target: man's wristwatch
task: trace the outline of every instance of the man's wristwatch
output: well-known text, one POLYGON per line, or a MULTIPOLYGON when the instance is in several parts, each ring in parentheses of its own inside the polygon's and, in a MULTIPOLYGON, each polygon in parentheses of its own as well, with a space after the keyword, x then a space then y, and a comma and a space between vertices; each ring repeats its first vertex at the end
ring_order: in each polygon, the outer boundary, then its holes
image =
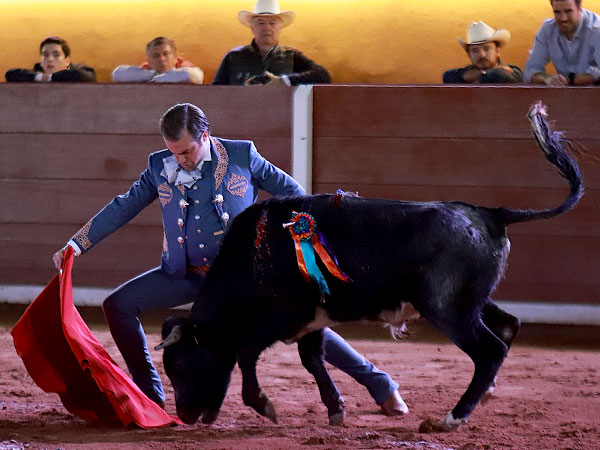
POLYGON ((575 84, 575 80, 576 74, 572 72, 570 74, 569 72, 568 79, 569 83, 568 84, 572 86, 575 84))

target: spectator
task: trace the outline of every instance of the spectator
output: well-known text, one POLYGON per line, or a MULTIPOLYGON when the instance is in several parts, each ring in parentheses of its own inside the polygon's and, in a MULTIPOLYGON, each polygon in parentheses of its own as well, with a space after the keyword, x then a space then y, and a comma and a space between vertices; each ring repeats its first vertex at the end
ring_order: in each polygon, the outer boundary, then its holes
POLYGON ((556 86, 575 85, 588 85, 597 83, 600 78, 600 16, 581 7, 581 0, 550 0, 554 15, 554 19, 546 19, 535 37, 534 43, 525 66, 525 81, 536 84, 543 84, 556 86), (553 74, 546 73, 545 68, 551 60, 557 73, 553 74))
POLYGON ((506 30, 495 30, 480 20, 472 23, 467 33, 466 42, 458 38, 459 43, 467 53, 472 63, 466 67, 448 70, 443 75, 443 83, 516 83, 524 81, 521 69, 514 65, 503 65, 500 59, 501 49, 510 42, 511 34, 506 30))
POLYGON ((331 79, 326 69, 314 62, 298 50, 288 46, 279 46, 278 41, 282 29, 292 24, 296 16, 293 11, 281 11, 277 0, 258 0, 253 11, 239 11, 238 18, 242 24, 251 28, 254 38, 250 45, 235 48, 225 55, 217 72, 212 82, 215 85, 273 84, 297 85, 301 84, 330 83, 331 79))
POLYGON ((96 82, 96 75, 94 69, 86 65, 71 63, 71 51, 67 42, 63 39, 57 36, 51 36, 44 39, 40 45, 41 62, 35 64, 32 70, 20 68, 11 69, 6 72, 5 77, 7 82, 96 82))
POLYGON ((183 83, 202 84, 204 76, 203 71, 197 67, 193 67, 192 63, 178 56, 174 41, 166 37, 157 37, 150 41, 146 47, 146 51, 147 61, 140 66, 121 65, 114 69, 112 76, 114 82, 150 82, 183 83))

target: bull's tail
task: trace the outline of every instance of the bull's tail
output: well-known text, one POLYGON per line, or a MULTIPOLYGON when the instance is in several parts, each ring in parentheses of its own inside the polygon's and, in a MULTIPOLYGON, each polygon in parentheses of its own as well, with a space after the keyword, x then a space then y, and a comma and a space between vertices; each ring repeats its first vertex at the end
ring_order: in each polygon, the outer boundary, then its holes
POLYGON ((555 208, 540 210, 519 210, 500 208, 501 219, 506 225, 514 223, 551 218, 569 211, 577 204, 583 194, 582 176, 577 163, 568 153, 564 146, 571 147, 570 143, 564 138, 562 133, 552 131, 546 119, 546 108, 541 102, 537 102, 530 109, 527 116, 531 124, 534 136, 538 146, 544 153, 546 159, 558 168, 561 175, 569 181, 570 193, 563 203, 555 208))

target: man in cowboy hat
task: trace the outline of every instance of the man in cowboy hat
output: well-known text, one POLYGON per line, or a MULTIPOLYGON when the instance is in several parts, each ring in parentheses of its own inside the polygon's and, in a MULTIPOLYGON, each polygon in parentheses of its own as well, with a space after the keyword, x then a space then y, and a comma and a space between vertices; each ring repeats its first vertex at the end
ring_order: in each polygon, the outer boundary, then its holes
POLYGON ((296 16, 293 11, 281 11, 278 2, 274 0, 258 0, 252 12, 243 10, 238 13, 238 19, 244 25, 251 28, 254 38, 251 44, 235 48, 225 55, 217 72, 212 82, 215 85, 284 84, 288 86, 302 84, 330 83, 331 79, 326 69, 314 62, 297 49, 285 46, 279 46, 278 41, 282 29, 292 24, 296 16))
POLYGON ((510 32, 506 30, 495 30, 481 21, 472 23, 467 33, 466 41, 457 38, 459 43, 467 53, 473 64, 461 68, 448 70, 443 75, 443 83, 517 83, 523 81, 523 74, 519 67, 512 65, 503 65, 500 59, 500 51, 510 40, 510 32))
POLYGON ((600 15, 596 14, 581 7, 581 0, 550 0, 554 15, 554 19, 549 19, 545 21, 535 37, 534 44, 525 66, 525 81, 536 84, 543 84, 556 86, 575 85, 587 85, 600 83, 600 15), (545 67, 551 60, 557 73, 553 74, 546 73, 545 67))

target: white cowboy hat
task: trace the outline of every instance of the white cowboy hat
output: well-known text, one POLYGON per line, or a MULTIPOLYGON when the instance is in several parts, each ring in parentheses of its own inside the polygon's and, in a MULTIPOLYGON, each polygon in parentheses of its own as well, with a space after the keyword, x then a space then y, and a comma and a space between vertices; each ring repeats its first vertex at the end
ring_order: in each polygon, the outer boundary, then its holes
POLYGON ((286 27, 292 24, 296 16, 295 12, 290 10, 281 12, 278 2, 275 0, 258 0, 254 8, 254 12, 243 10, 238 13, 238 20, 244 25, 250 27, 250 23, 253 18, 259 16, 277 16, 283 21, 283 27, 286 27))
POLYGON ((491 41, 496 41, 500 43, 500 46, 504 46, 510 41, 511 35, 508 30, 495 30, 480 20, 479 22, 473 22, 468 30, 466 40, 464 41, 457 37, 459 44, 466 50, 468 49, 468 45, 475 44, 480 44, 491 41))

